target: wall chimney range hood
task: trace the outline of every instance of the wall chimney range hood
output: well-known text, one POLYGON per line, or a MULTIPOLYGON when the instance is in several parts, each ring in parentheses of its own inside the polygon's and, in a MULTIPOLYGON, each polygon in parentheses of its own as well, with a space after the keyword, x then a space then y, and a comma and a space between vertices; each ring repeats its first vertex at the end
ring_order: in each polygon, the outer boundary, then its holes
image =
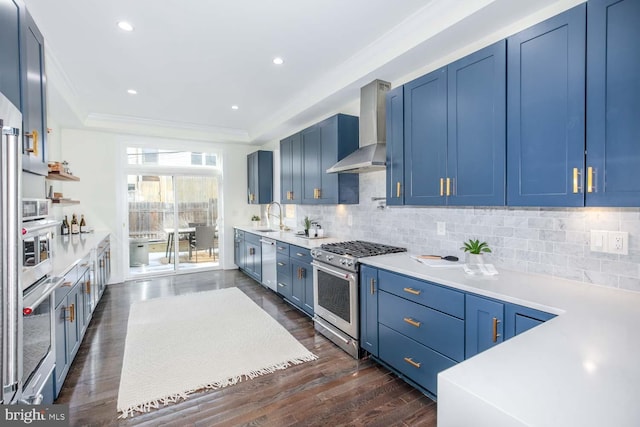
POLYGON ((359 149, 345 157, 330 168, 325 171, 329 173, 360 173, 383 170, 386 166, 386 127, 385 96, 391 87, 390 83, 380 80, 375 80, 361 89, 359 127, 359 149))

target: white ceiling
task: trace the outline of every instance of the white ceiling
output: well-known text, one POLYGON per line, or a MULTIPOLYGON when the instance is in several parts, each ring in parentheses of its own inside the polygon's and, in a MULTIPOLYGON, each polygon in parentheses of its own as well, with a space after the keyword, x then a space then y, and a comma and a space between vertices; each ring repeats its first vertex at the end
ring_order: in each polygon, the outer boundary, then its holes
POLYGON ((532 13, 549 14, 549 9, 566 7, 581 0, 180 0, 26 0, 27 6, 45 37, 50 113, 59 125, 158 135, 181 134, 185 137, 213 141, 261 144, 284 136, 341 109, 353 109, 361 86, 378 77, 398 84, 471 45, 484 43, 532 13), (116 27, 118 20, 130 21, 136 29, 128 34, 116 27), (277 55, 285 59, 284 65, 276 66, 271 61, 277 55), (139 92, 133 96, 126 93, 131 87, 139 92))

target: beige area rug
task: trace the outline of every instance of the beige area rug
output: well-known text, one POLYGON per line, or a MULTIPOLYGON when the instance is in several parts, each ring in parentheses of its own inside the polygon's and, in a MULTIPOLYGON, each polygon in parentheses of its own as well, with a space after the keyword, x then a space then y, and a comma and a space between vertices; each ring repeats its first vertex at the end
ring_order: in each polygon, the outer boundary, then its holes
POLYGON ((220 388, 299 364, 318 358, 296 340, 286 329, 237 288, 224 289, 138 302, 131 305, 128 326, 117 406, 121 419, 184 399, 197 390, 220 388))

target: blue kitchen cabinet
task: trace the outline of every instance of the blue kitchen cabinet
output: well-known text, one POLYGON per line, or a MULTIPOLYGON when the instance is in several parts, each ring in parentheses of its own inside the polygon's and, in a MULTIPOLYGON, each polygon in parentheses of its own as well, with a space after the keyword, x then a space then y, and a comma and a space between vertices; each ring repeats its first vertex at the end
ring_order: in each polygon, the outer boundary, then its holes
POLYGON ((22 1, 18 0, 0 0, 0 57, 3 59, 0 62, 0 93, 4 94, 19 110, 22 110, 21 93, 21 69, 20 42, 22 38, 20 33, 21 27, 20 23, 23 19, 24 9, 24 5, 22 1))
POLYGON ((292 294, 292 302, 302 310, 313 317, 314 311, 313 278, 313 271, 310 263, 312 259, 309 250, 298 246, 290 245, 290 255, 292 294))
POLYGON ((293 297, 292 292, 291 267, 289 254, 285 255, 277 253, 276 255, 277 273, 277 292, 285 298, 290 301, 291 301, 293 297))
POLYGON ((301 133, 298 133, 284 139, 280 143, 280 169, 281 189, 280 202, 283 204, 292 204, 301 203, 302 197, 302 156, 301 133))
POLYGON ((378 356, 378 269, 363 265, 360 271, 360 346, 369 353, 374 356, 378 356))
POLYGON ((386 95, 385 105, 386 113, 386 205, 404 205, 404 192, 405 188, 404 179, 404 86, 400 86, 389 91, 386 95))
POLYGON ((358 117, 338 114, 308 128, 301 132, 302 158, 302 204, 357 204, 359 199, 359 175, 350 173, 330 174, 325 171, 358 148, 358 117))
POLYGON ((500 206, 505 205, 506 169, 506 42, 503 40, 469 55, 447 66, 448 98, 447 167, 444 186, 448 205, 500 206))
POLYGON ((637 45, 640 37, 640 2, 636 0, 590 0, 587 4, 588 15, 587 32, 587 142, 585 200, 586 206, 640 206, 640 77, 640 50, 637 45))
POLYGON ((447 199, 443 197, 446 172, 447 138, 447 69, 443 67, 404 85, 404 203, 408 205, 444 205, 447 199))
POLYGON ((469 358, 504 341, 504 304, 501 302, 468 294, 465 297, 466 308, 465 309, 465 358, 469 358))
POLYGON ((23 102, 22 108, 23 120, 23 169, 32 173, 46 176, 48 174, 46 94, 45 55, 43 37, 29 13, 25 10, 25 19, 23 29, 24 41, 22 54, 24 67, 22 84, 23 92, 22 98, 23 102))
POLYGON ((585 132, 585 74, 586 6, 582 4, 507 38, 507 109, 509 113, 507 123, 507 206, 583 206, 584 200, 580 183, 584 166, 585 132))
POLYGON ((256 281, 261 282, 262 274, 262 254, 261 249, 260 236, 250 233, 245 232, 244 247, 244 270, 248 275, 256 280, 256 281))
POLYGON ((273 201, 273 152, 264 150, 260 150, 247 155, 248 204, 267 204, 273 201))
POLYGON ((82 338, 83 314, 83 283, 78 278, 75 266, 70 273, 65 276, 65 280, 62 286, 55 291, 55 295, 56 305, 54 314, 55 344, 56 363, 55 366, 55 394, 58 395, 68 372, 71 364, 79 348, 82 338))
POLYGON ((549 313, 514 304, 505 303, 505 313, 504 336, 505 340, 513 337, 545 322, 557 316, 556 315, 549 313))

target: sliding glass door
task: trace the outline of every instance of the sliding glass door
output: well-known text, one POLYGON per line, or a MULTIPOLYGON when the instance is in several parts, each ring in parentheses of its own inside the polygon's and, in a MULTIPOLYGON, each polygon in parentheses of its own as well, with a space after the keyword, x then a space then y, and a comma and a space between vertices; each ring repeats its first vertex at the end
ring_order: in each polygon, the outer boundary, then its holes
POLYGON ((130 158, 127 179, 129 250, 129 277, 134 278, 143 275, 168 274, 183 271, 218 268, 221 264, 219 243, 220 239, 219 232, 222 228, 219 216, 219 175, 215 167, 215 155, 156 150, 160 152, 130 148, 128 154, 130 158), (163 157, 168 164, 163 166, 163 157))

